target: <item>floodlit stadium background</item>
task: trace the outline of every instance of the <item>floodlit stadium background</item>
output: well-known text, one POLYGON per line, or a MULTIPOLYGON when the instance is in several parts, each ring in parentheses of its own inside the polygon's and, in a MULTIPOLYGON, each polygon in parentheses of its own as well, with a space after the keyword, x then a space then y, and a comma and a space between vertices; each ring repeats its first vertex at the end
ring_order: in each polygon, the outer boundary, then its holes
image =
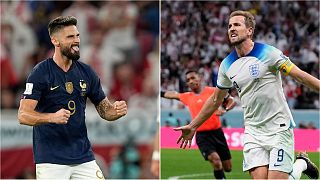
POLYGON ((159 3, 155 1, 134 2, 74 1, 67 2, 59 1, 0 1, 1 19, 1 39, 0 43, 1 53, 1 172, 1 178, 35 178, 35 166, 33 162, 32 147, 32 127, 19 125, 17 118, 17 111, 20 97, 25 87, 25 81, 32 68, 40 61, 52 56, 53 48, 47 30, 47 24, 51 19, 61 15, 74 15, 78 20, 78 29, 80 33, 80 59, 94 68, 100 77, 105 91, 110 100, 126 100, 128 104, 128 114, 117 122, 106 122, 99 117, 93 105, 89 101, 86 110, 88 134, 97 160, 104 173, 106 178, 154 178, 150 172, 150 164, 153 147, 153 138, 157 128, 156 117, 158 112, 159 56, 158 44, 159 26, 159 3))
MULTIPOLYGON (((188 90, 185 84, 185 73, 188 69, 195 68, 203 75, 205 85, 216 86, 216 82, 219 65, 224 57, 230 52, 231 48, 228 43, 227 32, 228 16, 234 10, 248 10, 256 16, 256 25, 254 41, 267 43, 280 49, 300 68, 318 78, 319 78, 319 47, 320 43, 319 34, 319 1, 280 1, 276 2, 258 1, 245 1, 201 2, 161 1, 161 90, 174 90, 180 92, 184 92, 188 90)), ((187 109, 178 101, 161 98, 161 172, 162 178, 214 178, 209 163, 205 162, 198 150, 178 150, 175 141, 180 134, 173 131, 172 127, 183 125, 190 122, 191 118, 187 109)), ((296 145, 296 150, 304 150, 314 152, 310 154, 311 159, 319 165, 319 153, 320 149, 319 140, 319 94, 315 93, 288 77, 283 77, 283 86, 285 95, 294 117, 297 127, 295 131, 296 145)), ((232 150, 233 160, 233 171, 226 174, 227 178, 249 178, 248 174, 242 173, 242 156, 243 114, 240 104, 221 118, 229 146, 232 150)), ((239 103, 236 91, 232 89, 232 94, 239 103)), ((191 147, 196 149, 195 145, 191 147)))

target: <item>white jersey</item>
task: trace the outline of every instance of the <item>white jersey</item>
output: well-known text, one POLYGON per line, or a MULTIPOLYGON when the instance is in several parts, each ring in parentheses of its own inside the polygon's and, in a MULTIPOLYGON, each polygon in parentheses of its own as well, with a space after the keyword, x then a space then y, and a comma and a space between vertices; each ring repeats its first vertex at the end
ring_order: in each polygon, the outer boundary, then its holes
POLYGON ((228 55, 222 62, 220 66, 219 71, 217 86, 221 89, 231 88, 234 85, 238 92, 244 112, 244 119, 245 133, 249 133, 255 135, 269 135, 286 130, 290 127, 295 126, 292 115, 286 101, 283 90, 282 85, 280 70, 285 73, 289 73, 293 65, 288 57, 284 56, 282 52, 276 48, 272 46, 255 42, 252 51, 247 55, 243 57, 238 57, 235 50, 228 55))

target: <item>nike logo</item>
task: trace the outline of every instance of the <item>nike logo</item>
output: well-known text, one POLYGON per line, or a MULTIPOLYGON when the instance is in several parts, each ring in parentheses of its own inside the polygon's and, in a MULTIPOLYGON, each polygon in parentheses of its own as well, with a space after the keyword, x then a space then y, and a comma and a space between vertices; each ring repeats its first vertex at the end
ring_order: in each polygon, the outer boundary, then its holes
POLYGON ((274 164, 274 167, 281 166, 283 164, 274 164))
POLYGON ((60 85, 54 87, 50 87, 50 90, 54 90, 58 88, 60 85))
POLYGON ((230 79, 232 79, 236 76, 238 75, 233 75, 235 76, 231 76, 230 79))

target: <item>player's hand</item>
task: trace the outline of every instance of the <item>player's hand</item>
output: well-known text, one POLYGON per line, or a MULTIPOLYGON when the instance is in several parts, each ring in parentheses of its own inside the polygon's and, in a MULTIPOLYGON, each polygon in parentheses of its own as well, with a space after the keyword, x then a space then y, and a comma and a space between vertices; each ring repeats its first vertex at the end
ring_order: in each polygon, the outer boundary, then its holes
POLYGON ((68 121, 70 117, 71 113, 70 111, 62 108, 63 109, 58 110, 57 112, 53 113, 49 121, 49 123, 63 124, 67 124, 68 121))
POLYGON ((158 177, 159 177, 159 160, 152 160, 151 165, 151 170, 152 174, 158 177))
POLYGON ((223 106, 227 112, 228 111, 232 109, 236 106, 237 103, 235 102, 233 97, 230 96, 225 100, 224 101, 222 104, 222 108, 223 106))
POLYGON ((217 116, 221 116, 225 114, 226 112, 226 111, 222 106, 218 106, 220 107, 215 111, 215 113, 217 116))
POLYGON ((127 114, 127 106, 125 101, 115 101, 113 104, 113 109, 115 113, 115 119, 117 119, 127 114))
POLYGON ((182 131, 182 133, 178 140, 177 139, 177 144, 179 144, 181 140, 180 148, 181 148, 185 149, 188 144, 189 149, 191 147, 192 139, 194 135, 196 130, 195 128, 191 128, 191 126, 189 125, 185 125, 185 126, 174 128, 175 131, 182 131))

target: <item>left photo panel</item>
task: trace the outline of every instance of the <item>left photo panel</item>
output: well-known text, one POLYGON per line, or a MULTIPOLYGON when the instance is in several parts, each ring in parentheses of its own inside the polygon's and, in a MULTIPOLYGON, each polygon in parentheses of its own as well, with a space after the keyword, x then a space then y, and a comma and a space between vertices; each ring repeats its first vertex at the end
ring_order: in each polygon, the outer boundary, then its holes
POLYGON ((159 179, 159 71, 160 67, 159 42, 160 13, 159 1, 0 1, 1 15, 0 21, 1 27, 0 45, 1 53, 1 166, 0 179, 159 179))

